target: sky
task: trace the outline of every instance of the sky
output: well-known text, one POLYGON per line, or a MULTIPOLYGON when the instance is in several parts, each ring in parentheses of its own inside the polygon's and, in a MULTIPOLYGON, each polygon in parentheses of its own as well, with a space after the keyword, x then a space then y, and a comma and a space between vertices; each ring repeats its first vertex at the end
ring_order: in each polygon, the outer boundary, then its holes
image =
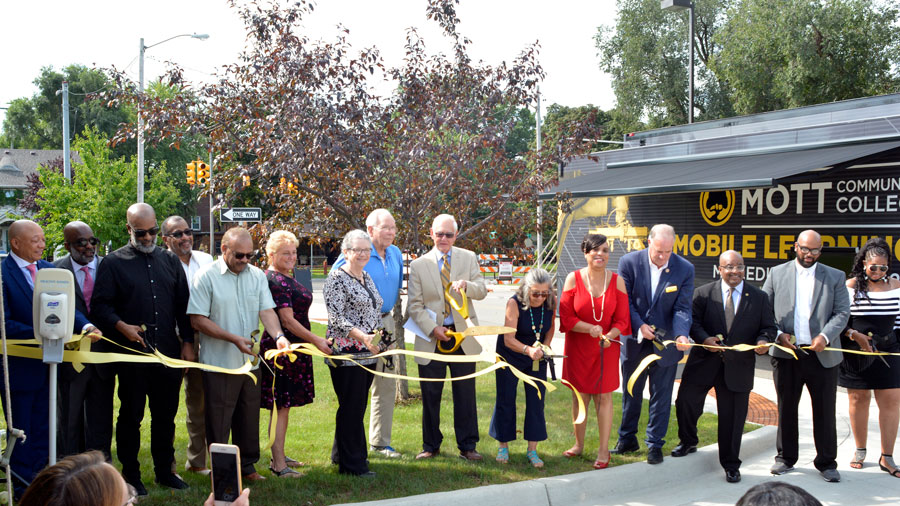
MULTIPOLYGON (((245 34, 242 21, 226 0, 160 0, 139 2, 134 0, 38 1, 8 1, 0 8, 0 47, 4 48, 2 76, 0 80, 0 109, 13 99, 33 95, 36 91, 33 81, 45 65, 59 69, 73 63, 89 66, 123 69, 136 81, 138 77, 140 37, 148 47, 175 35, 195 33, 210 35, 206 41, 180 37, 145 50, 145 83, 161 75, 170 60, 185 69, 185 78, 192 82, 209 82, 223 65, 234 62, 244 48, 245 34)), ((615 0, 558 0, 554 2, 531 0, 461 0, 458 10, 461 33, 472 40, 469 55, 490 65, 513 60, 522 50, 536 41, 540 43, 540 62, 547 76, 541 85, 542 109, 553 103, 569 106, 592 104, 607 110, 616 104, 609 77, 599 70, 594 39, 600 25, 613 26, 615 19, 615 0)), ((425 18, 425 0, 318 0, 313 12, 303 19, 303 33, 314 40, 334 40, 339 23, 349 30, 348 40, 355 49, 377 46, 387 67, 401 65, 408 27, 416 27, 430 52, 447 51, 449 47, 436 23, 425 18)), ((386 83, 375 90, 386 95, 392 87, 386 83)), ((6 111, 0 110, 0 124, 6 111)))

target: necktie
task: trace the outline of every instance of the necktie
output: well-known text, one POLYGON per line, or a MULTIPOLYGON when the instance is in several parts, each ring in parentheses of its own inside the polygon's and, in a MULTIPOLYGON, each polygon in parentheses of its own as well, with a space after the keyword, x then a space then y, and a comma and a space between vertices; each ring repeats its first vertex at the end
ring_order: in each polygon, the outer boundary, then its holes
MULTIPOLYGON (((447 286, 450 285, 450 258, 448 254, 443 255, 443 263, 440 274, 443 287, 446 291, 447 286)), ((444 301, 444 319, 450 316, 451 312, 451 308, 450 303, 445 294, 444 301)))
POLYGON ((727 295, 727 299, 725 305, 725 310, 726 330, 730 332, 734 320, 735 314, 735 310, 733 296, 734 288, 729 288, 727 295))
POLYGON ((86 265, 80 269, 84 274, 84 278, 83 282, 82 291, 83 297, 85 301, 85 305, 89 312, 90 309, 90 305, 92 294, 94 287, 94 281, 91 276, 89 267, 86 265))
POLYGON ((26 266, 26 268, 30 273, 31 278, 33 286, 36 280, 36 267, 34 264, 30 264, 26 266))

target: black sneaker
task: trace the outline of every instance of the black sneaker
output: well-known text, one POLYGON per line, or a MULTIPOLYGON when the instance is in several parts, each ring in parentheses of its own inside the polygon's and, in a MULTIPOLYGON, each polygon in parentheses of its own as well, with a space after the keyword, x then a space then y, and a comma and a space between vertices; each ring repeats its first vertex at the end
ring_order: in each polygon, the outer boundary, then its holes
POLYGON ((170 488, 175 489, 181 490, 189 488, 189 485, 182 480, 177 474, 169 474, 162 476, 157 476, 156 481, 159 484, 170 488))
POLYGON ((146 489, 141 480, 137 479, 125 479, 126 483, 133 489, 133 494, 138 497, 147 496, 148 494, 146 489))

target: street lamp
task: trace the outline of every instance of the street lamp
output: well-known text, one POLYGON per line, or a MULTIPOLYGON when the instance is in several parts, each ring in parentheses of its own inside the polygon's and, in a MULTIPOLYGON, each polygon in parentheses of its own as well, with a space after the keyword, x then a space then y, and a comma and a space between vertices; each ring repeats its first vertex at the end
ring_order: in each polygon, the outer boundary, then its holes
MULTIPOLYGON (((138 105, 138 124, 137 155, 138 159, 137 190, 137 202, 141 204, 144 200, 144 151, 143 128, 143 122, 141 112, 141 104, 139 100, 138 105)), ((173 36, 157 43, 145 47, 144 38, 140 38, 139 59, 139 93, 143 96, 144 88, 144 55, 146 50, 179 37, 188 37, 201 40, 205 40, 209 38, 209 34, 182 34, 173 36)))
POLYGON ((689 95, 688 124, 693 124, 694 94, 694 3, 690 0, 661 0, 660 5, 663 10, 676 12, 689 9, 689 49, 690 53, 689 60, 689 95))

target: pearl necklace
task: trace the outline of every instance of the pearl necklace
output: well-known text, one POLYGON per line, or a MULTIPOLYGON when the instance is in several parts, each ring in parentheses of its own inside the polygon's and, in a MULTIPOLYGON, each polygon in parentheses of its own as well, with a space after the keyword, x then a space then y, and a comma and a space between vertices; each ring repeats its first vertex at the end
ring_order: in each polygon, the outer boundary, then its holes
POLYGON ((592 309, 592 314, 597 325, 599 325, 603 318, 605 307, 605 296, 607 292, 606 288, 608 280, 608 270, 604 270, 604 279, 603 284, 604 290, 602 294, 601 307, 601 313, 599 318, 597 317, 595 309, 594 297, 591 289, 592 287, 592 283, 590 273, 590 267, 587 271, 588 285, 588 289, 590 297, 592 309))

